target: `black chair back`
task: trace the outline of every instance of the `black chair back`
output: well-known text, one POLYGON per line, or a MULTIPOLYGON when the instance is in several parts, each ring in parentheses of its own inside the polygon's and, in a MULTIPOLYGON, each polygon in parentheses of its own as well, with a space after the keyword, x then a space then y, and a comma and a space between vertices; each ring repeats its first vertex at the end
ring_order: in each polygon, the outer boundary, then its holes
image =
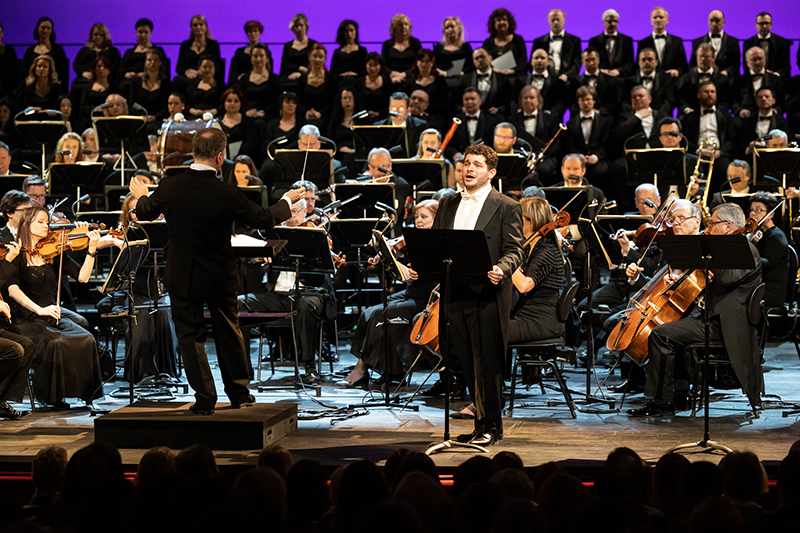
POLYGON ((793 246, 789 244, 788 249, 788 258, 789 262, 788 269, 788 275, 787 292, 785 302, 791 307, 792 303, 793 303, 797 293, 797 282, 798 260, 798 256, 797 252, 793 246))
POLYGON ((748 319, 752 326, 756 326, 760 323, 762 316, 763 299, 765 291, 766 285, 765 283, 761 283, 752 292, 748 302, 748 319))
POLYGON ((558 318, 562 323, 567 321, 577 292, 580 286, 580 282, 574 281, 567 285, 567 286, 562 292, 556 306, 558 318))

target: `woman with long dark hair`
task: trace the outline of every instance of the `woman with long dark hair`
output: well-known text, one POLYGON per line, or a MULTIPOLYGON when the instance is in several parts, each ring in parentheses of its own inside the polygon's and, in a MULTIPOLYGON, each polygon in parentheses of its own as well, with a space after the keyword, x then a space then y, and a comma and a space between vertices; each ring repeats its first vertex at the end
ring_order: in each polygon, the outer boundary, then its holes
POLYGON ((498 71, 502 74, 524 76, 527 72, 528 57, 526 46, 523 38, 515 32, 517 26, 514 16, 508 9, 498 8, 491 13, 488 23, 489 38, 484 41, 482 47, 495 59, 508 52, 512 53, 516 63, 515 68, 498 71))
POLYGON ((57 75, 57 81, 63 84, 65 91, 69 84, 69 62, 61 45, 57 44, 53 21, 47 17, 41 17, 37 22, 34 31, 34 37, 36 44, 30 46, 26 51, 23 58, 23 72, 28 72, 34 61, 38 56, 45 55, 51 57, 55 63, 55 71, 57 75))
POLYGON ((355 21, 347 19, 342 22, 337 31, 336 43, 340 46, 333 53, 330 70, 337 75, 344 77, 355 77, 365 74, 365 65, 367 53, 367 49, 359 44, 359 26, 355 21))
POLYGON ((92 77, 91 81, 83 91, 81 96, 80 119, 84 128, 91 126, 91 116, 94 108, 106 102, 108 96, 116 92, 111 76, 111 61, 106 57, 101 55, 96 58, 92 67, 92 77))
MULTIPOLYGON (((56 298, 58 275, 58 263, 48 263, 37 251, 37 244, 49 234, 49 213, 45 208, 37 206, 29 209, 23 214, 17 236, 17 242, 22 250, 12 261, 18 270, 10 277, 8 289, 14 320, 13 331, 29 338, 34 342, 34 391, 36 399, 58 409, 70 409, 64 398, 79 398, 88 404, 103 395, 97 348, 94 336, 79 324, 89 325, 84 319, 76 313, 61 308, 56 298)), ((94 230, 88 234, 89 243, 83 264, 79 265, 67 255, 63 259, 63 273, 73 277, 82 283, 87 283, 94 267, 94 259, 100 235, 94 230)))
POLYGON ((281 137, 286 137, 288 144, 293 143, 297 138, 298 133, 300 129, 306 122, 303 117, 299 116, 297 112, 298 106, 298 99, 296 94, 292 92, 283 92, 278 99, 278 117, 268 122, 267 127, 267 132, 266 143, 281 137))
POLYGON ((363 109, 368 110, 370 119, 374 119, 385 116, 390 94, 394 93, 394 90, 387 71, 384 66, 383 56, 375 52, 367 53, 365 69, 366 75, 357 79, 354 85, 354 90, 359 94, 364 105, 363 109))
POLYGON ((425 91, 429 97, 429 105, 427 112, 431 115, 448 115, 449 111, 450 90, 444 77, 440 75, 432 51, 428 49, 422 48, 417 53, 415 63, 408 78, 400 85, 400 90, 410 96, 416 90, 425 91))
POLYGON ((232 158, 239 154, 248 155, 256 161, 259 166, 262 160, 262 137, 258 128, 253 120, 244 113, 247 103, 241 92, 235 88, 229 88, 222 95, 220 108, 223 109, 219 122, 222 129, 228 137, 228 157, 232 158), (231 153, 232 147, 236 145, 240 142, 237 154, 231 153))

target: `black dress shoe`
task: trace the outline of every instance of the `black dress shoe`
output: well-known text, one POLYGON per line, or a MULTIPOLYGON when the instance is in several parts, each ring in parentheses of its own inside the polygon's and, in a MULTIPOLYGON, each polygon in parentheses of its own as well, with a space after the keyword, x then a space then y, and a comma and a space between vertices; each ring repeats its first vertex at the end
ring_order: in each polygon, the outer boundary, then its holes
POLYGON ((304 375, 300 377, 304 384, 309 385, 314 385, 320 383, 321 379, 320 375, 313 369, 306 369, 304 375))
POLYGON ((242 408, 240 407, 254 405, 256 402, 254 395, 250 394, 238 402, 231 402, 231 407, 235 409, 242 408))
POLYGON ((611 392, 616 393, 639 394, 644 392, 644 385, 630 380, 626 380, 621 383, 617 385, 612 385, 606 388, 611 392))
POLYGON ((198 404, 193 404, 189 409, 191 413, 198 415, 202 415, 206 416, 213 415, 215 411, 213 407, 211 408, 203 408, 197 405, 198 404))
POLYGON ((71 405, 66 402, 66 401, 62 399, 53 404, 52 407, 55 410, 67 410, 71 409, 71 405))
POLYGON ((457 442, 465 443, 469 442, 477 436, 481 434, 482 430, 476 429, 470 433, 458 435, 456 438, 457 442))
POLYGON ((31 413, 29 411, 19 411, 15 409, 11 406, 4 400, 0 405, 0 418, 15 420, 21 419, 31 413))
POLYGON ((492 429, 486 430, 480 432, 469 442, 476 445, 481 446, 489 446, 495 444, 500 439, 496 430, 492 429))
POLYGON ((658 400, 651 400, 644 406, 637 409, 631 409, 627 411, 630 416, 640 416, 647 417, 669 415, 673 415, 675 412, 675 405, 673 401, 666 402, 662 402, 658 400))

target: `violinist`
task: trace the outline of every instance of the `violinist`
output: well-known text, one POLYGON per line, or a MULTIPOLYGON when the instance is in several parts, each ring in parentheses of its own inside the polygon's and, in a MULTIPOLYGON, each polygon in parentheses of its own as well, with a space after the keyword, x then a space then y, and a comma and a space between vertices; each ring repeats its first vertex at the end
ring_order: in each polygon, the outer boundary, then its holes
MULTIPOLYGON (((523 301, 511 319, 508 328, 509 343, 527 342, 548 338, 560 337, 564 332, 564 324, 558 320, 556 305, 564 280, 564 260, 556 236, 555 231, 551 231, 533 246, 533 250, 526 250, 526 256, 521 266, 512 274, 512 280, 523 301)), ((553 222, 553 213, 547 201, 539 197, 521 198, 524 238, 528 239, 549 222, 553 222)))
POLYGON ((0 242, 7 245, 16 239, 18 230, 22 216, 26 210, 31 208, 31 197, 21 191, 11 190, 6 193, 0 202, 0 210, 8 223, 0 230, 0 242))
MULTIPOLYGON (((296 320, 297 335, 300 351, 299 360, 303 362, 305 369, 302 379, 307 385, 317 384, 321 378, 316 369, 315 356, 319 329, 324 319, 331 324, 336 317, 336 306, 332 276, 328 274, 300 274, 301 294, 299 298, 294 296, 295 272, 271 270, 268 274, 268 281, 263 291, 242 294, 238 298, 238 307, 240 311, 251 312, 288 312, 295 308, 298 313, 296 320)), ((316 185, 309 181, 298 181, 292 184, 292 189, 305 188, 305 209, 302 200, 292 207, 293 216, 284 223, 288 227, 295 227, 307 225, 303 222, 309 214, 313 214, 317 189, 316 185)), ((249 349, 250 331, 244 331, 245 347, 249 349)), ((250 270, 262 272, 258 265, 250 265, 250 270)))
POLYGON ((778 204, 778 200, 772 195, 765 192, 758 192, 751 197, 750 204, 749 217, 761 222, 759 227, 751 238, 761 257, 762 267, 762 278, 766 285, 764 299, 765 308, 783 307, 786 297, 789 272, 789 263, 788 240, 786 234, 774 224, 775 213, 771 213, 778 204))
POLYGON ((87 283, 93 269, 99 232, 93 231, 88 233, 88 249, 82 266, 66 255, 59 266, 54 263, 47 263, 37 250, 37 244, 49 236, 49 214, 46 209, 37 206, 26 210, 21 218, 16 244, 9 245, 12 261, 16 268, 9 279, 8 291, 14 317, 13 331, 34 341, 34 389, 36 399, 56 409, 70 409, 64 398, 81 398, 88 406, 96 398, 102 397, 102 383, 96 342, 94 336, 79 324, 88 324, 76 313, 60 307, 56 297, 61 270, 83 283, 87 283))
MULTIPOLYGON (((409 342, 414 317, 424 309, 432 287, 419 281, 409 281, 405 290, 390 295, 387 305, 387 319, 396 322, 386 332, 390 349, 389 353, 385 354, 382 339, 383 305, 379 304, 368 308, 359 317, 354 336, 351 343, 351 351, 358 359, 356 366, 348 376, 336 384, 348 388, 353 388, 367 383, 369 379, 368 373, 370 369, 385 371, 388 364, 392 377, 401 378, 419 348, 409 342)), ((422 229, 428 229, 432 227, 439 205, 437 201, 425 200, 416 204, 414 209, 415 227, 422 229)), ((382 384, 383 378, 376 380, 376 384, 382 384)))
MULTIPOLYGON (((705 332, 703 304, 711 306, 709 329, 710 342, 723 340, 734 371, 753 408, 759 407, 762 384, 760 356, 757 347, 757 331, 749 324, 747 303, 752 292, 761 282, 761 262, 755 246, 750 243, 750 249, 755 267, 750 269, 730 269, 715 271, 710 293, 707 289, 684 318, 656 326, 650 334, 648 344, 649 362, 647 368, 645 395, 652 398, 644 407, 629 410, 628 414, 634 416, 660 416, 673 414, 686 406, 689 373, 688 362, 682 357, 685 345, 704 341, 705 332)), ((745 226, 745 215, 737 204, 728 203, 715 207, 709 228, 712 235, 726 235, 745 226)), ((673 210, 674 230, 677 235, 681 226, 695 227, 699 222, 697 212, 687 213, 685 206, 673 210)))

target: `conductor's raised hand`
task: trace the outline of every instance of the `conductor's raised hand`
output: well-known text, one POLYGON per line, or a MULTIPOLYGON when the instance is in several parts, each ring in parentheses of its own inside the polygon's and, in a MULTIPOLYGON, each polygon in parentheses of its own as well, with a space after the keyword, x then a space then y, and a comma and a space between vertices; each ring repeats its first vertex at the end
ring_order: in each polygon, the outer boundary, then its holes
POLYGON ((498 266, 494 265, 491 271, 490 270, 487 274, 491 282, 496 285, 502 281, 503 277, 503 273, 502 269, 498 266))
POLYGON ((300 200, 305 198, 305 191, 306 191, 304 187, 298 187, 300 188, 288 190, 285 196, 289 199, 291 203, 295 203, 300 200))
POLYGON ((146 185, 143 181, 136 179, 131 179, 129 186, 129 191, 136 197, 137 201, 139 198, 148 194, 148 190, 146 185))

